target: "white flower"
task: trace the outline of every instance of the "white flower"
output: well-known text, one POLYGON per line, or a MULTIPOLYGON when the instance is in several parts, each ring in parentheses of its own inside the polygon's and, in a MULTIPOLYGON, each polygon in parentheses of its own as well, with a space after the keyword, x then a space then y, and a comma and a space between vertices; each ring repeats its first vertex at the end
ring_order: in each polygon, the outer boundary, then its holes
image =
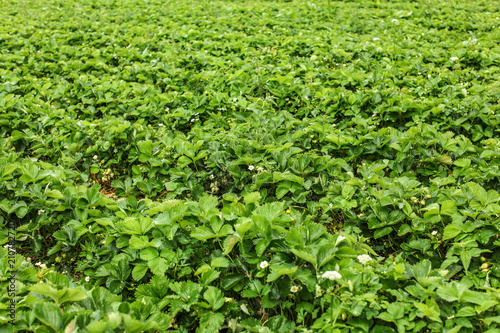
POLYGON ((210 179, 214 179, 215 178, 213 174, 209 176, 210 179))
POLYGON ((337 245, 344 240, 345 240, 345 237, 341 235, 339 235, 335 243, 335 247, 337 245))
POLYGON ((320 277, 327 279, 334 280, 341 279, 342 277, 342 276, 339 272, 335 271, 327 271, 320 277))
POLYGON ((46 267, 46 265, 44 264, 40 264, 39 267, 43 269, 47 268, 46 267))
POLYGON ((237 98, 234 98, 233 101, 236 102, 237 100, 237 98))
POLYGON ((292 287, 291 285, 290 291, 293 293, 295 293, 299 291, 299 287, 294 285, 292 287))
POLYGON ((333 208, 333 204, 331 202, 329 205, 330 210, 331 209, 333 208))
POLYGON ((39 210, 38 211, 38 215, 40 215, 44 213, 46 211, 42 209, 41 209, 39 210))
POLYGON ((35 262, 35 266, 40 266, 41 264, 41 262, 37 262, 36 264, 35 262))
POLYGON ((262 261, 259 266, 260 266, 261 269, 264 269, 268 267, 269 265, 267 261, 262 261))
POLYGON ((86 282, 89 282, 90 281, 90 277, 88 275, 85 279, 86 282))
POLYGON ((194 123, 195 121, 195 119, 191 119, 191 123, 194 123))
POLYGON ((254 166, 252 165, 251 164, 248 168, 248 170, 252 171, 253 169, 254 171, 254 166))
POLYGON ((373 41, 377 41, 381 39, 379 38, 373 38, 373 41))
POLYGON ((99 156, 95 155, 93 157, 94 160, 98 159, 98 157, 99 156))
POLYGON ((316 284, 315 286, 316 296, 317 298, 322 296, 324 292, 323 291, 320 285, 316 284))
POLYGON ((460 59, 457 57, 451 57, 450 60, 452 62, 457 61, 460 59))
POLYGON ((438 232, 436 231, 432 231, 432 233, 430 233, 434 236, 437 235, 438 232))
POLYGON ((371 261, 372 261, 372 259, 369 255, 365 254, 361 255, 360 255, 357 257, 360 263, 365 264, 371 261))
POLYGON ((394 23, 398 23, 399 21, 396 19, 394 19, 390 22, 394 23))
POLYGON ((165 126, 161 123, 157 125, 160 127, 162 127, 165 126))

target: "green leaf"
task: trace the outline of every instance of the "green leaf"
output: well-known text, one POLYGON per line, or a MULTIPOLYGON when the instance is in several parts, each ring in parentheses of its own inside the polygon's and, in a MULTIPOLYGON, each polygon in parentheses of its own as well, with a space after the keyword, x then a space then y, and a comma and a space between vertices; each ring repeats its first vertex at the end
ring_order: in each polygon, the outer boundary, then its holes
POLYGON ((497 191, 493 190, 489 190, 487 193, 487 204, 490 204, 495 202, 500 201, 500 195, 497 191))
POLYGON ((271 229, 271 225, 269 221, 265 216, 258 215, 254 215, 253 214, 252 219, 257 230, 260 233, 267 239, 270 239, 271 229))
POLYGON ((352 94, 351 94, 348 99, 348 101, 350 105, 354 105, 357 101, 356 95, 352 94))
POLYGON ((349 200, 351 199, 355 192, 355 188, 353 186, 349 185, 345 185, 343 186, 342 187, 342 197, 343 195, 344 199, 349 200))
POLYGON ((356 251, 353 248, 346 246, 342 247, 341 247, 337 250, 335 255, 338 257, 343 258, 352 258, 357 256, 358 255, 356 251))
POLYGON ((404 314, 404 307, 397 303, 390 303, 387 307, 387 312, 382 313, 377 317, 385 321, 391 322, 395 322, 399 319, 403 318, 404 314))
POLYGON ((264 295, 261 300, 261 307, 271 309, 269 308, 274 308, 279 305, 282 301, 278 298, 271 298, 271 295, 269 294, 265 295, 264 295))
POLYGON ((132 236, 129 241, 129 244, 132 249, 141 249, 146 246, 147 243, 148 245, 149 240, 147 236, 143 236, 139 237, 135 236, 132 236))
POLYGON ((213 311, 216 311, 223 306, 225 302, 225 298, 223 294, 218 288, 211 286, 209 286, 205 292, 203 296, 205 300, 207 300, 213 311))
POLYGON ((63 194, 60 191, 56 190, 49 190, 45 192, 45 194, 46 196, 51 198, 63 200, 64 198, 63 194))
POLYGON ((223 243, 224 251, 227 254, 229 254, 232 250, 234 247, 240 240, 237 236, 232 235, 228 235, 230 236, 227 236, 223 243))
POLYGON ((466 250, 462 250, 460 254, 460 257, 465 270, 468 271, 472 257, 472 253, 470 251, 466 250))
POLYGON ((220 276, 220 272, 212 269, 203 273, 200 278, 199 282, 202 286, 206 286, 216 279, 220 276))
POLYGON ((225 319, 224 315, 220 313, 213 313, 215 314, 210 313, 210 314, 205 315, 200 318, 200 329, 201 329, 205 330, 203 332, 209 333, 210 332, 217 332, 221 329, 225 319))
POLYGON ((253 193, 248 193, 248 194, 244 196, 244 202, 247 204, 249 204, 257 202, 261 199, 261 195, 260 192, 251 192, 253 193))
POLYGON ((213 232, 217 234, 221 229, 224 223, 220 218, 214 216, 211 220, 210 223, 211 228, 213 232))
POLYGON ((35 284, 29 288, 29 290, 46 296, 51 297, 58 306, 66 302, 70 301, 75 302, 83 300, 87 298, 87 295, 83 292, 77 289, 73 288, 67 288, 65 287, 61 289, 56 289, 51 286, 47 284, 35 284))
POLYGON ((434 203, 429 205, 422 209, 426 211, 427 211, 424 216, 434 215, 438 215, 439 214, 439 210, 440 208, 438 203, 434 203))
POLYGON ((276 190, 276 198, 279 200, 285 196, 289 191, 290 189, 289 187, 279 186, 276 190))
POLYGON ((293 246, 296 245, 299 247, 303 247, 304 245, 304 240, 301 235, 297 228, 292 228, 294 229, 290 229, 286 235, 286 240, 288 244, 293 246))
POLYGON ((455 316, 458 317, 465 317, 476 316, 477 314, 477 313, 474 309, 474 308, 468 306, 459 309, 455 316))
POLYGON ((466 184, 466 185, 473 195, 480 200, 480 201, 482 205, 483 206, 487 205, 488 197, 487 193, 483 187, 475 183, 471 182, 470 182, 466 184))
POLYGON ((7 180, 12 179, 12 176, 9 176, 11 174, 18 169, 19 165, 17 163, 15 164, 6 164, 2 167, 0 175, 2 176, 1 179, 2 180, 7 180), (8 175, 9 177, 7 177, 8 175))
POLYGON ((334 259, 336 252, 336 248, 335 244, 326 244, 319 248, 317 255, 317 260, 318 264, 317 269, 319 269, 328 263, 333 259, 334 259))
POLYGON ((298 250, 298 249, 293 248, 289 250, 299 258, 304 260, 310 263, 315 267, 317 267, 317 261, 316 257, 312 254, 308 252, 302 250, 298 250))
MULTIPOLYGON (((478 305, 482 305, 488 301, 490 297, 487 294, 479 292, 469 290, 465 290, 462 296, 462 300, 468 302, 473 303, 478 305)), ((498 303, 499 302, 495 303, 498 304, 498 303)))
POLYGON ((439 287, 436 291, 439 296, 443 299, 449 302, 453 302, 461 299, 464 292, 468 289, 467 285, 464 284, 459 282, 453 281, 447 285, 439 287))
POLYGON ((234 232, 232 226, 228 224, 224 224, 220 230, 218 232, 216 236, 218 237, 216 238, 221 238, 230 234, 234 232))
POLYGON ((286 275, 290 277, 297 271, 298 267, 293 265, 289 264, 280 263, 280 265, 275 265, 273 264, 269 266, 270 272, 270 273, 267 277, 267 282, 271 282, 276 280, 280 277, 284 275, 286 275))
POLYGON ((306 269, 302 269, 302 270, 296 272, 295 276, 294 274, 294 279, 297 279, 305 284, 309 292, 314 292, 317 281, 315 277, 311 271, 306 269))
POLYGON ((198 268, 194 274, 194 275, 198 275, 203 273, 212 269, 210 265, 206 264, 204 264, 198 268))
POLYGON ((101 333, 105 332, 107 327, 108 327, 108 324, 106 320, 101 319, 101 320, 96 321, 92 322, 85 327, 85 330, 89 332, 90 333, 101 333))
POLYGON ((199 199, 199 206, 204 216, 209 220, 211 215, 217 214, 217 212, 216 208, 218 204, 218 200, 216 197, 212 196, 204 196, 199 199))
POLYGON ((219 267, 228 267, 230 263, 229 260, 223 257, 217 257, 212 259, 210 266, 214 268, 219 267))
POLYGON ((36 303, 33 309, 33 313, 34 317, 41 321, 44 324, 48 326, 57 332, 62 329, 63 321, 62 315, 61 311, 59 307, 53 304, 49 303, 36 303))
POLYGON ((164 275, 169 266, 169 262, 164 258, 160 257, 155 258, 148 261, 148 265, 152 272, 156 275, 164 275))
POLYGON ((230 273, 232 274, 227 274, 222 277, 221 280, 221 287, 225 290, 229 290, 235 286, 239 282, 244 279, 245 275, 236 273, 230 273))
POLYGON ((243 239, 247 231, 251 229, 254 224, 252 220, 243 218, 238 220, 239 222, 234 227, 236 232, 240 239, 243 239))
POLYGON ((270 244, 271 240, 262 239, 261 237, 256 243, 255 247, 256 255, 258 256, 262 256, 264 252, 270 244))
POLYGON ((374 234, 373 238, 376 239, 383 237, 389 234, 393 231, 393 228, 391 227, 385 227, 381 229, 377 229, 374 233, 374 234))
POLYGON ((455 224, 451 224, 446 226, 443 232, 443 239, 446 240, 455 238, 457 236, 462 233, 462 229, 457 226, 459 225, 455 224))
POLYGON ((467 158, 462 158, 454 161, 453 164, 457 165, 457 166, 462 168, 466 168, 470 167, 471 163, 471 159, 467 158))
POLYGON ((140 235, 142 234, 141 225, 137 218, 133 217, 127 217, 121 222, 119 222, 118 226, 121 231, 126 234, 133 235, 140 235))
POLYGON ((140 264, 137 264, 132 271, 132 278, 136 281, 137 281, 143 278, 147 272, 148 268, 148 266, 140 264))
POLYGON ((270 223, 274 221, 280 214, 283 210, 283 204, 279 202, 274 202, 270 203, 267 203, 263 205, 258 207, 253 211, 252 215, 257 215, 264 216, 270 223))
POLYGON ((94 220, 101 226, 111 226, 109 227, 115 228, 114 224, 113 223, 111 218, 99 218, 94 220))
POLYGON ((62 304, 66 302, 76 302, 87 299, 87 295, 82 291, 75 288, 63 288, 64 292, 60 298, 59 303, 60 304, 62 304))
POLYGON ((140 258, 143 260, 151 260, 156 258, 159 257, 159 254, 157 249, 153 247, 148 247, 146 248, 141 250, 140 253, 140 258))
POLYGON ((457 213, 457 208, 454 201, 450 200, 447 200, 441 203, 441 209, 440 214, 442 215, 451 216, 457 213))
POLYGON ((304 187, 304 179, 296 175, 295 175, 288 171, 287 171, 282 173, 280 172, 273 172, 273 183, 276 183, 285 180, 291 181, 299 184, 304 187))
POLYGON ((443 155, 441 156, 436 160, 438 161, 445 164, 452 164, 453 162, 452 158, 449 156, 447 155, 443 155))
MULTIPOLYGON (((495 323, 500 324, 500 316, 495 316, 493 317, 485 318, 484 323, 487 326, 492 325, 490 324, 495 323)), ((490 333, 495 333, 494 331, 490 333)))
POLYGON ((205 226, 201 226, 196 228, 191 232, 191 237, 201 240, 206 240, 208 239, 217 237, 217 235, 213 233, 211 229, 205 226))
POLYGON ((436 302, 432 299, 427 299, 425 304, 423 303, 416 302, 414 303, 417 309, 421 311, 421 313, 417 315, 421 317, 425 316, 432 320, 437 322, 441 322, 440 315, 440 311, 439 307, 436 302))
POLYGON ((430 261, 426 259, 420 261, 412 266, 411 265, 411 270, 416 280, 421 279, 426 277, 430 274, 432 267, 432 265, 430 261))
POLYGON ((140 152, 148 157, 152 156, 153 152, 153 144, 151 140, 147 140, 145 141, 141 141, 137 143, 138 147, 140 152))

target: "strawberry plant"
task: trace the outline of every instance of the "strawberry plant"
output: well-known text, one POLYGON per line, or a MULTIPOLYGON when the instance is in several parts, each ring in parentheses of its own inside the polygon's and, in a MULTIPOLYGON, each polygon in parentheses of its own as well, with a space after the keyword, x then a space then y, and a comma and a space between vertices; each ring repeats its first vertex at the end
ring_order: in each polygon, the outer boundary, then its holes
POLYGON ((421 1, 262 1, 172 2, 24 0, 2 3, 0 35, 0 204, 0 331, 5 332, 383 332, 495 332, 499 330, 500 166, 498 56, 498 1, 455 2, 421 1))

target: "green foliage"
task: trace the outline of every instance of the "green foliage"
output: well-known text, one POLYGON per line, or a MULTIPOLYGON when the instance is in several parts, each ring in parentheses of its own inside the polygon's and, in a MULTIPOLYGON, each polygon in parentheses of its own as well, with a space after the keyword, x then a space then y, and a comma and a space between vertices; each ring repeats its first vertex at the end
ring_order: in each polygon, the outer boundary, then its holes
POLYGON ((498 1, 455 2, 421 1, 211 2, 28 0, 3 2, 0 18, 0 233, 0 331, 73 332, 310 332, 419 332, 423 331, 456 332, 499 331, 500 195, 499 85, 498 1), (11 326, 7 305, 16 302, 16 324, 11 326), (8 294, 12 271, 15 275, 15 297, 8 294), (9 222, 17 222, 14 245, 9 222))

